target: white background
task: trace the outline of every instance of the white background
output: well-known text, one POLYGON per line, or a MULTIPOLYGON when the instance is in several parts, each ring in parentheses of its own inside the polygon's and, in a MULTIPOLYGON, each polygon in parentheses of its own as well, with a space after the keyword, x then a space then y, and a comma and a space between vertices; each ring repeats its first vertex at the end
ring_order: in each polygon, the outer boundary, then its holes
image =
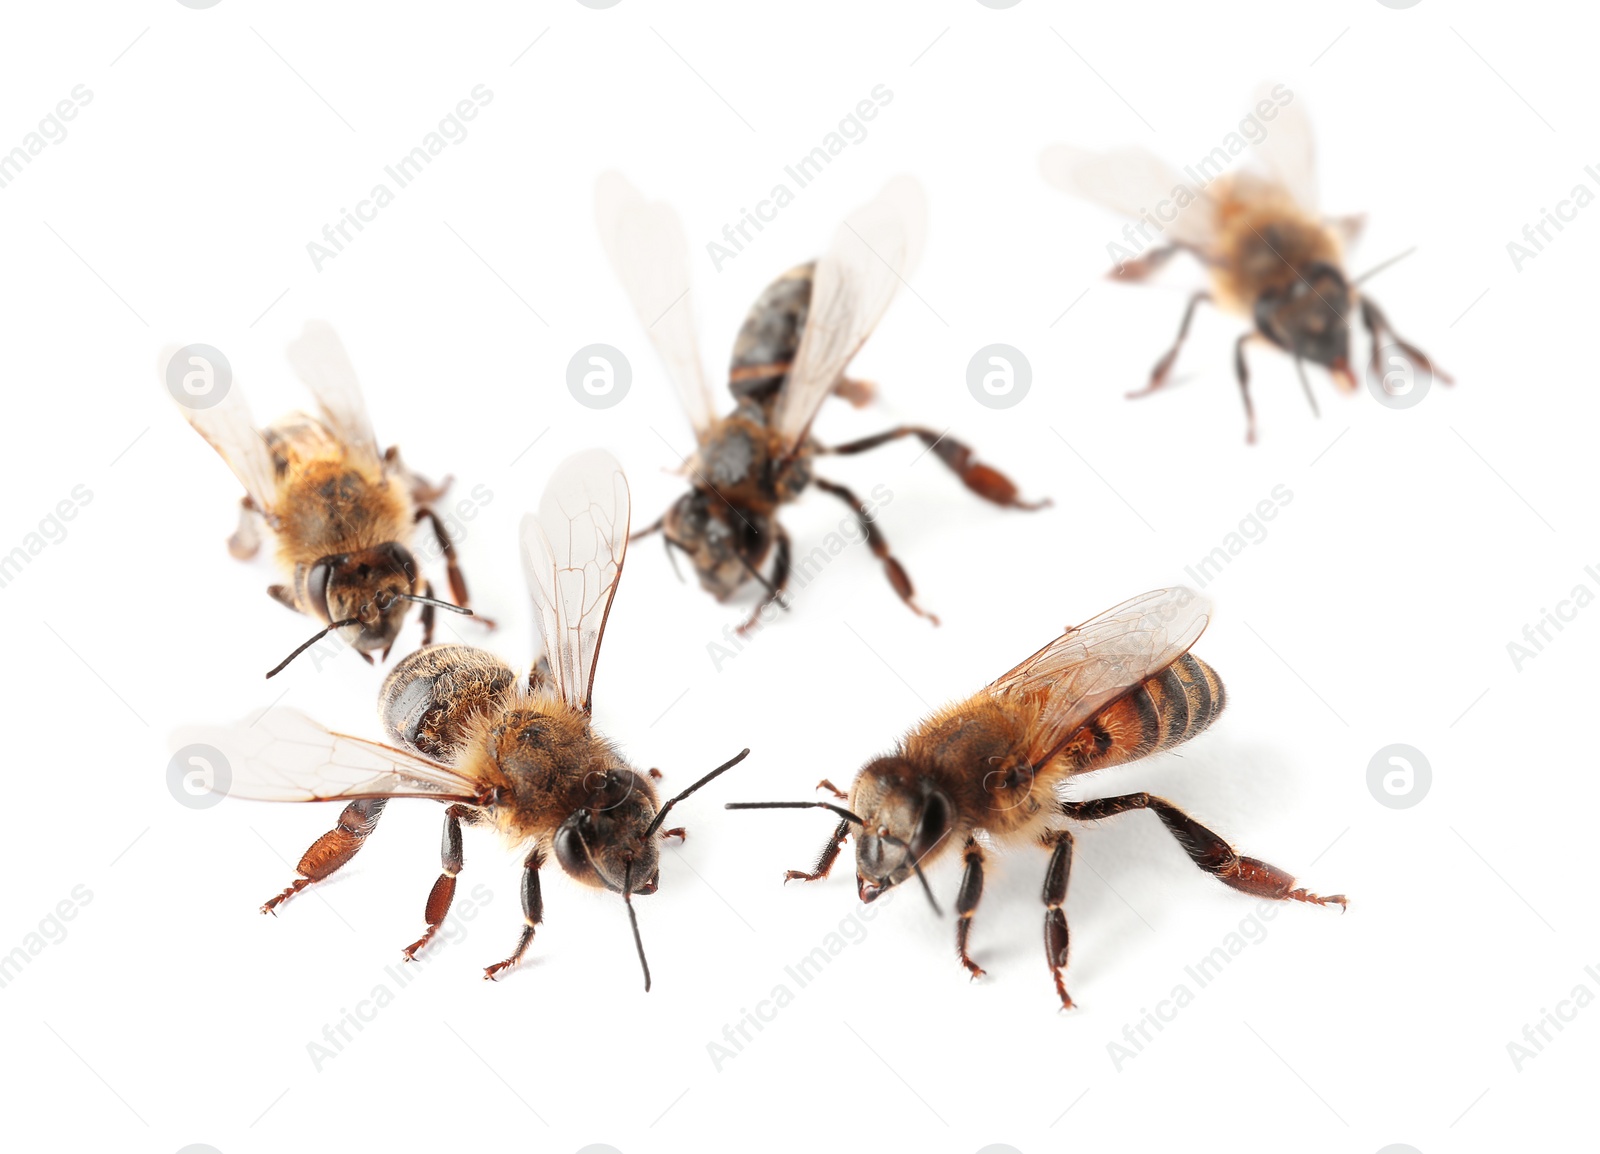
MULTIPOLYGON (((492 1148, 667 1150, 1124 1147, 1332 1151, 1505 1149, 1578 1123, 1600 1047, 1600 1009, 1585 1009, 1518 1071, 1506 1047, 1600 963, 1591 881, 1593 608, 1517 671, 1506 647, 1600 563, 1589 519, 1597 209, 1585 210, 1518 273, 1505 248, 1597 162, 1590 31, 1556 5, 1217 5, 719 4, 314 5, 224 1, 206 12, 156 1, 15 10, 7 19, 0 147, 10 148, 79 83, 94 99, 0 196, 9 379, 1 551, 10 551, 79 484, 93 499, 0 595, 8 630, 9 796, 0 953, 21 946, 75 886, 92 896, 0 993, 8 1147, 222 1150, 492 1148), (310 628, 263 596, 273 570, 227 557, 238 486, 172 406, 152 371, 160 346, 201 340, 223 349, 263 420, 306 402, 281 353, 308 317, 329 319, 352 350, 380 434, 420 469, 493 494, 460 543, 475 599, 502 629, 450 622, 521 668, 532 656, 532 622, 515 555, 515 524, 561 456, 599 443, 626 463, 641 524, 672 500, 689 429, 601 253, 589 208, 595 175, 613 166, 684 215, 707 363, 717 370, 747 305, 773 274, 820 251, 838 220, 900 171, 925 183, 931 231, 921 267, 855 365, 882 388, 875 409, 827 408, 816 432, 837 441, 910 420, 954 431, 1055 508, 1039 514, 994 511, 909 442, 827 466, 840 481, 894 491, 879 523, 942 628, 903 610, 866 549, 851 549, 719 673, 706 649, 743 613, 678 584, 656 544, 630 555, 598 676, 596 724, 676 789, 747 743, 751 760, 680 811, 691 838, 664 853, 661 893, 638 904, 657 987, 644 995, 619 904, 546 870, 546 915, 527 964, 496 985, 479 978, 516 940, 518 857, 469 832, 462 896, 484 887, 477 914, 319 1071, 307 1047, 391 977, 438 869, 438 808, 397 802, 356 863, 270 920, 256 913, 337 807, 182 806, 165 785, 170 731, 288 704, 370 737, 379 671, 347 655, 260 679, 310 628), (809 864, 831 825, 825 814, 726 814, 722 800, 805 797, 824 774, 842 783, 932 706, 973 691, 1072 622, 1184 575, 1280 484, 1294 498, 1208 589, 1218 609, 1199 651, 1227 680, 1232 708, 1191 747, 1084 783, 1088 796, 1150 788, 1318 891, 1350 894, 1349 913, 1292 906, 1119 1070, 1109 1049, 1257 908, 1199 872, 1148 814, 1082 830, 1069 900, 1075 1013, 1058 1013, 1041 949, 1043 852, 1023 846, 994 862, 973 939, 989 978, 971 984, 953 956, 954 860, 931 870, 947 917, 906 892, 719 1072, 707 1049, 859 908, 848 862, 824 884, 780 887, 782 869, 809 864), (1121 221, 1045 186, 1036 159, 1045 144, 1139 145, 1188 163, 1222 140, 1266 77, 1288 83, 1317 125, 1325 207, 1371 214, 1352 272, 1418 246, 1370 287, 1398 326, 1458 377, 1403 412, 1313 378, 1324 416, 1313 420, 1285 358, 1254 356, 1261 443, 1247 448, 1230 359, 1237 322, 1202 312, 1171 392, 1126 402, 1170 339, 1199 270, 1176 262, 1153 287, 1115 287, 1101 277, 1121 221), (894 98, 856 143, 719 274, 702 249, 880 83, 894 98), (455 144, 320 273, 305 246, 481 83, 494 97, 455 144), (593 341, 624 349, 636 379, 620 407, 584 410, 564 387, 568 358, 593 341), (966 361, 993 341, 1025 352, 1035 384, 1019 408, 994 412, 967 393, 966 361), (1396 741, 1426 754, 1432 789, 1413 809, 1383 807, 1367 789, 1368 760, 1396 741)), ((814 492, 784 517, 803 551, 837 524, 843 508, 814 492)))

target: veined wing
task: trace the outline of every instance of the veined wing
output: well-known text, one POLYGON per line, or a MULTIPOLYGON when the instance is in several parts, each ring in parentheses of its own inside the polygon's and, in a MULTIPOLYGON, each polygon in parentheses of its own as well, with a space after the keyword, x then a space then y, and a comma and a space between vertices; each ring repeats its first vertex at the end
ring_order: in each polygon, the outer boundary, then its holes
POLYGON ((665 366, 698 437, 710 428, 716 414, 704 373, 689 295, 691 285, 687 243, 679 216, 668 204, 648 201, 618 172, 603 174, 595 185, 595 211, 603 247, 639 318, 665 366))
POLYGON ((809 312, 792 367, 775 403, 772 426, 781 438, 785 453, 792 453, 805 438, 816 413, 863 342, 880 321, 900 284, 912 272, 922 250, 927 204, 919 185, 909 177, 897 177, 889 182, 876 198, 844 220, 815 270, 809 312))
MULTIPOLYGON (((276 522, 277 477, 271 454, 263 437, 254 425, 249 407, 237 380, 229 380, 219 401, 207 407, 195 407, 178 401, 178 407, 192 427, 215 449, 242 485, 256 508, 271 522, 276 522)), ((208 389, 219 387, 213 376, 215 368, 199 356, 192 356, 184 374, 205 379, 208 389)), ((174 358, 182 351, 176 346, 167 346, 160 355, 157 370, 165 385, 174 358)))
POLYGON ((251 800, 296 802, 369 798, 418 797, 470 804, 480 794, 477 783, 447 766, 385 744, 330 731, 306 715, 290 708, 273 708, 253 721, 243 719, 230 725, 186 727, 172 737, 174 751, 186 751, 195 779, 214 792, 251 800))
POLYGON ((548 484, 536 514, 525 515, 520 529, 525 572, 553 682, 568 706, 589 712, 598 652, 625 558, 630 522, 629 487, 620 465, 608 452, 592 448, 562 461, 548 484))
POLYGON ((1030 759, 1039 767, 1055 755, 1094 715, 1140 683, 1169 666, 1193 646, 1209 622, 1210 603, 1190 588, 1176 587, 1140 595, 1066 631, 988 687, 987 692, 997 697, 1015 698, 1042 705, 1030 759))
POLYGON ((1143 149, 1132 148, 1105 153, 1095 153, 1065 145, 1053 145, 1041 153, 1040 166, 1044 178, 1056 187, 1128 217, 1156 222, 1165 239, 1210 253, 1218 239, 1217 203, 1195 182, 1187 179, 1158 157, 1143 149))
POLYGON ((381 453, 353 366, 339 337, 327 322, 307 321, 300 336, 287 346, 287 356, 296 374, 312 393, 325 420, 347 448, 374 464, 379 462, 381 453))

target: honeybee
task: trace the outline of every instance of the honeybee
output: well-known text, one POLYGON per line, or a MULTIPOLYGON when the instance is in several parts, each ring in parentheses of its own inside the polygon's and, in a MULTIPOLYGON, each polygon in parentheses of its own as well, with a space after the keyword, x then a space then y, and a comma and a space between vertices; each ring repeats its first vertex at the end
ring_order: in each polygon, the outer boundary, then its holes
MULTIPOLYGON (((245 561, 259 553, 262 523, 276 538, 276 557, 287 583, 269 585, 268 594, 282 605, 320 621, 324 626, 266 675, 270 679, 329 632, 337 633, 370 664, 375 651, 387 658, 413 602, 421 605, 423 644, 431 642, 435 608, 470 615, 467 586, 451 538, 431 506, 448 490, 449 478, 435 487, 403 465, 397 447, 380 450, 352 365, 339 338, 326 323, 312 321, 286 350, 291 366, 316 399, 318 416, 295 412, 263 429, 256 428, 237 381, 230 382, 218 401, 205 408, 179 403, 185 418, 218 453, 244 487, 239 522, 227 545, 232 556, 245 561), (444 557, 454 604, 436 599, 411 550, 415 524, 427 521, 444 557)), ((163 372, 177 350, 168 349, 162 358, 163 372)))
POLYGON ((1227 842, 1164 799, 1140 792, 1080 802, 1065 799, 1069 779, 1174 748, 1208 728, 1226 704, 1225 691, 1216 671, 1189 652, 1209 621, 1209 608, 1199 595, 1183 587, 1145 593, 1065 632, 973 697, 940 711, 906 735, 893 752, 865 764, 847 795, 823 781, 849 808, 817 801, 730 803, 728 809, 824 808, 841 818, 812 871, 788 870, 785 880, 826 878, 852 828, 856 830, 856 865, 859 899, 867 903, 914 875, 934 901, 922 866, 959 845, 965 868, 956 903, 958 956, 974 979, 985 972, 968 954, 969 933, 983 888, 985 844, 1034 842, 1051 851, 1043 891, 1047 961, 1063 1008, 1073 1007, 1064 980, 1069 940, 1064 905, 1074 841, 1061 819, 1088 823, 1140 808, 1153 811, 1196 865, 1231 887, 1256 897, 1346 906, 1345 896, 1322 897, 1299 887, 1287 872, 1259 860, 1237 854, 1227 842))
POLYGON ((624 562, 630 518, 628 485, 618 463, 604 451, 588 450, 559 465, 535 514, 524 518, 521 529, 522 558, 546 656, 523 680, 493 654, 460 644, 417 649, 394 667, 379 693, 379 716, 390 745, 330 731, 301 713, 276 707, 255 721, 179 734, 178 743, 210 746, 228 767, 212 787, 230 796, 269 801, 346 801, 336 826, 305 851, 292 884, 260 907, 267 914, 312 883, 323 880, 351 860, 370 836, 390 798, 427 798, 446 804, 441 873, 425 902, 425 932, 403 951, 409 961, 433 938, 448 915, 463 862, 462 826, 488 827, 524 855, 521 894, 524 928, 511 956, 484 969, 488 979, 519 963, 543 917, 540 871, 551 854, 568 875, 586 885, 618 893, 625 901, 648 991, 651 981, 631 897, 655 893, 660 879, 657 837, 684 836, 682 828, 661 829, 673 807, 749 755, 746 749, 662 804, 649 776, 634 769, 615 746, 591 727, 592 692, 597 658, 624 562))
POLYGON ((1358 238, 1364 217, 1325 218, 1319 210, 1314 147, 1305 108, 1285 85, 1261 90, 1247 121, 1255 146, 1240 171, 1223 173, 1232 152, 1244 149, 1245 136, 1236 135, 1182 175, 1142 148, 1096 155, 1058 144, 1041 154, 1041 172, 1050 183, 1140 221, 1123 229, 1131 247, 1115 246, 1135 259, 1120 260, 1111 278, 1128 282, 1144 281, 1178 252, 1188 251, 1207 268, 1212 286, 1191 295, 1173 344, 1157 362, 1146 385, 1128 396, 1145 396, 1165 386, 1198 306, 1205 301, 1251 321, 1255 327, 1236 342, 1234 363, 1247 418, 1247 443, 1256 441, 1256 427, 1244 347, 1262 339, 1293 356, 1308 404, 1318 413, 1303 362, 1324 366, 1339 385, 1352 392, 1357 383, 1350 366, 1351 320, 1357 306, 1370 339, 1372 372, 1381 375, 1380 352, 1387 337, 1408 359, 1447 384, 1453 381, 1422 352, 1398 336, 1377 304, 1355 291, 1365 277, 1349 281, 1344 270, 1344 248, 1358 238), (1144 249, 1154 232, 1164 243, 1144 249))
POLYGON ((693 487, 639 537, 661 530, 668 547, 688 555, 702 588, 724 601, 752 580, 764 587, 764 597, 739 630, 747 631, 771 602, 787 607, 783 597, 790 573, 791 545, 777 512, 811 485, 846 503, 894 590, 915 613, 931 617, 916 602, 911 581, 873 521, 873 509, 849 489, 814 474, 815 457, 859 453, 905 437, 919 438, 973 493, 1004 508, 1037 509, 1050 503, 1022 501, 1014 484, 955 438, 918 426, 903 426, 844 444, 825 446, 811 436, 811 426, 824 400, 833 393, 864 404, 872 387, 844 376, 849 362, 877 324, 920 253, 926 206, 919 186, 907 177, 892 180, 876 199, 845 220, 822 259, 790 269, 766 288, 749 312, 734 344, 728 383, 737 405, 729 416, 717 418, 700 357, 689 295, 688 249, 678 215, 663 203, 648 203, 624 178, 612 172, 596 183, 596 213, 605 249, 674 384, 695 432, 697 447, 684 464, 693 487), (770 552, 771 576, 761 571, 770 552))

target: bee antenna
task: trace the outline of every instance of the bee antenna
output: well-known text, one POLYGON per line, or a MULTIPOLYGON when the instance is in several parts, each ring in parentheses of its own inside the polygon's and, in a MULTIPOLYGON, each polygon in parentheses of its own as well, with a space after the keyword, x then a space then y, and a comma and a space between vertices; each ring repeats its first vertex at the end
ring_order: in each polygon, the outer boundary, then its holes
POLYGON ((349 618, 332 622, 299 646, 276 666, 265 675, 267 679, 274 677, 291 663, 297 657, 332 631, 348 626, 361 624, 360 618, 349 618))
POLYGON ((667 801, 658 812, 642 837, 646 840, 656 832, 673 806, 688 797, 720 775, 743 761, 751 751, 747 747, 738 754, 701 778, 684 790, 667 801))
POLYGON ((1374 276, 1409 256, 1417 250, 1416 246, 1415 246, 1379 264, 1357 278, 1352 282, 1352 286, 1358 286, 1374 276))
POLYGON ((427 605, 465 615, 474 615, 473 611, 469 608, 427 596, 405 593, 396 594, 397 598, 420 604, 427 605))
POLYGON ((1320 411, 1313 393, 1301 358, 1295 357, 1295 364, 1304 393, 1315 417, 1320 418, 1320 411))
POLYGON ((819 808, 827 810, 858 826, 864 826, 863 819, 843 807, 823 801, 781 801, 777 802, 741 802, 725 803, 726 810, 789 809, 819 808))
POLYGON ((651 976, 640 933, 635 910, 631 901, 631 887, 632 861, 630 858, 625 864, 622 894, 627 909, 639 959, 643 970, 645 991, 649 991, 651 987, 651 976))

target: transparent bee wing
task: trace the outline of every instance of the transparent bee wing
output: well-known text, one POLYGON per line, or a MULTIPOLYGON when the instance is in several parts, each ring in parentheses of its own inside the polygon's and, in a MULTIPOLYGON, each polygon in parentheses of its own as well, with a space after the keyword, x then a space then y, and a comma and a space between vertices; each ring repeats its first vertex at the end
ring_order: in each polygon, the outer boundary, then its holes
POLYGON ((603 450, 590 449, 563 460, 548 483, 537 513, 525 515, 520 528, 525 576, 535 607, 551 680, 568 706, 589 712, 598 652, 624 561, 630 524, 630 497, 626 479, 616 459, 603 450))
POLYGON ((667 204, 647 201, 622 175, 611 171, 598 178, 595 191, 595 213, 603 247, 636 312, 678 392, 680 400, 698 436, 707 432, 716 416, 700 356, 689 291, 691 285, 687 242, 678 214, 667 204))
POLYGON ((926 226, 926 201, 919 184, 909 177, 898 177, 890 181, 875 199, 848 217, 837 231, 829 248, 816 265, 809 312, 792 367, 774 407, 772 426, 781 437, 785 452, 792 452, 804 439, 816 413, 863 342, 880 321, 900 284, 913 270, 921 252, 926 226))
MULTIPOLYGON (((1274 118, 1264 124, 1266 136, 1254 146, 1249 164, 1265 182, 1282 190, 1312 219, 1320 217, 1314 140, 1305 103, 1291 94, 1290 102, 1279 106, 1274 118)), ((1252 97, 1252 109, 1259 102, 1278 104, 1269 85, 1261 85, 1252 97)))
POLYGON ((1177 587, 1142 594, 1066 631, 987 688, 996 697, 1019 699, 1042 706, 1030 756, 1040 766, 1064 746, 1090 718, 1141 682, 1165 669, 1191 648, 1209 623, 1210 603, 1192 589, 1177 587))
POLYGON ((323 417, 337 437, 350 449, 374 463, 379 461, 381 453, 353 366, 339 337, 327 322, 307 321, 300 336, 286 347, 287 358, 296 374, 313 394, 323 417))
POLYGON ((242 719, 230 725, 185 727, 172 735, 173 752, 186 751, 197 779, 213 792, 250 800, 296 802, 386 797, 415 797, 469 803, 479 796, 478 783, 454 770, 413 753, 368 740, 332 732, 304 714, 290 708, 272 708, 254 720, 242 719))
MULTIPOLYGON (((277 490, 276 471, 265 440, 254 424, 248 404, 236 379, 231 381, 218 402, 202 409, 178 401, 178 407, 187 421, 217 452, 242 485, 256 508, 271 521, 276 521, 275 505, 277 490)), ((158 375, 165 385, 169 365, 181 350, 175 345, 162 349, 157 366, 158 375)), ((192 368, 195 373, 208 373, 212 369, 196 357, 192 368)))
POLYGON ((1046 147, 1040 158, 1041 173, 1049 184, 1130 218, 1152 220, 1161 227, 1163 239, 1208 252, 1215 247, 1219 235, 1215 200, 1157 156, 1142 149, 1126 149, 1105 153, 1094 153, 1063 144, 1046 147))

